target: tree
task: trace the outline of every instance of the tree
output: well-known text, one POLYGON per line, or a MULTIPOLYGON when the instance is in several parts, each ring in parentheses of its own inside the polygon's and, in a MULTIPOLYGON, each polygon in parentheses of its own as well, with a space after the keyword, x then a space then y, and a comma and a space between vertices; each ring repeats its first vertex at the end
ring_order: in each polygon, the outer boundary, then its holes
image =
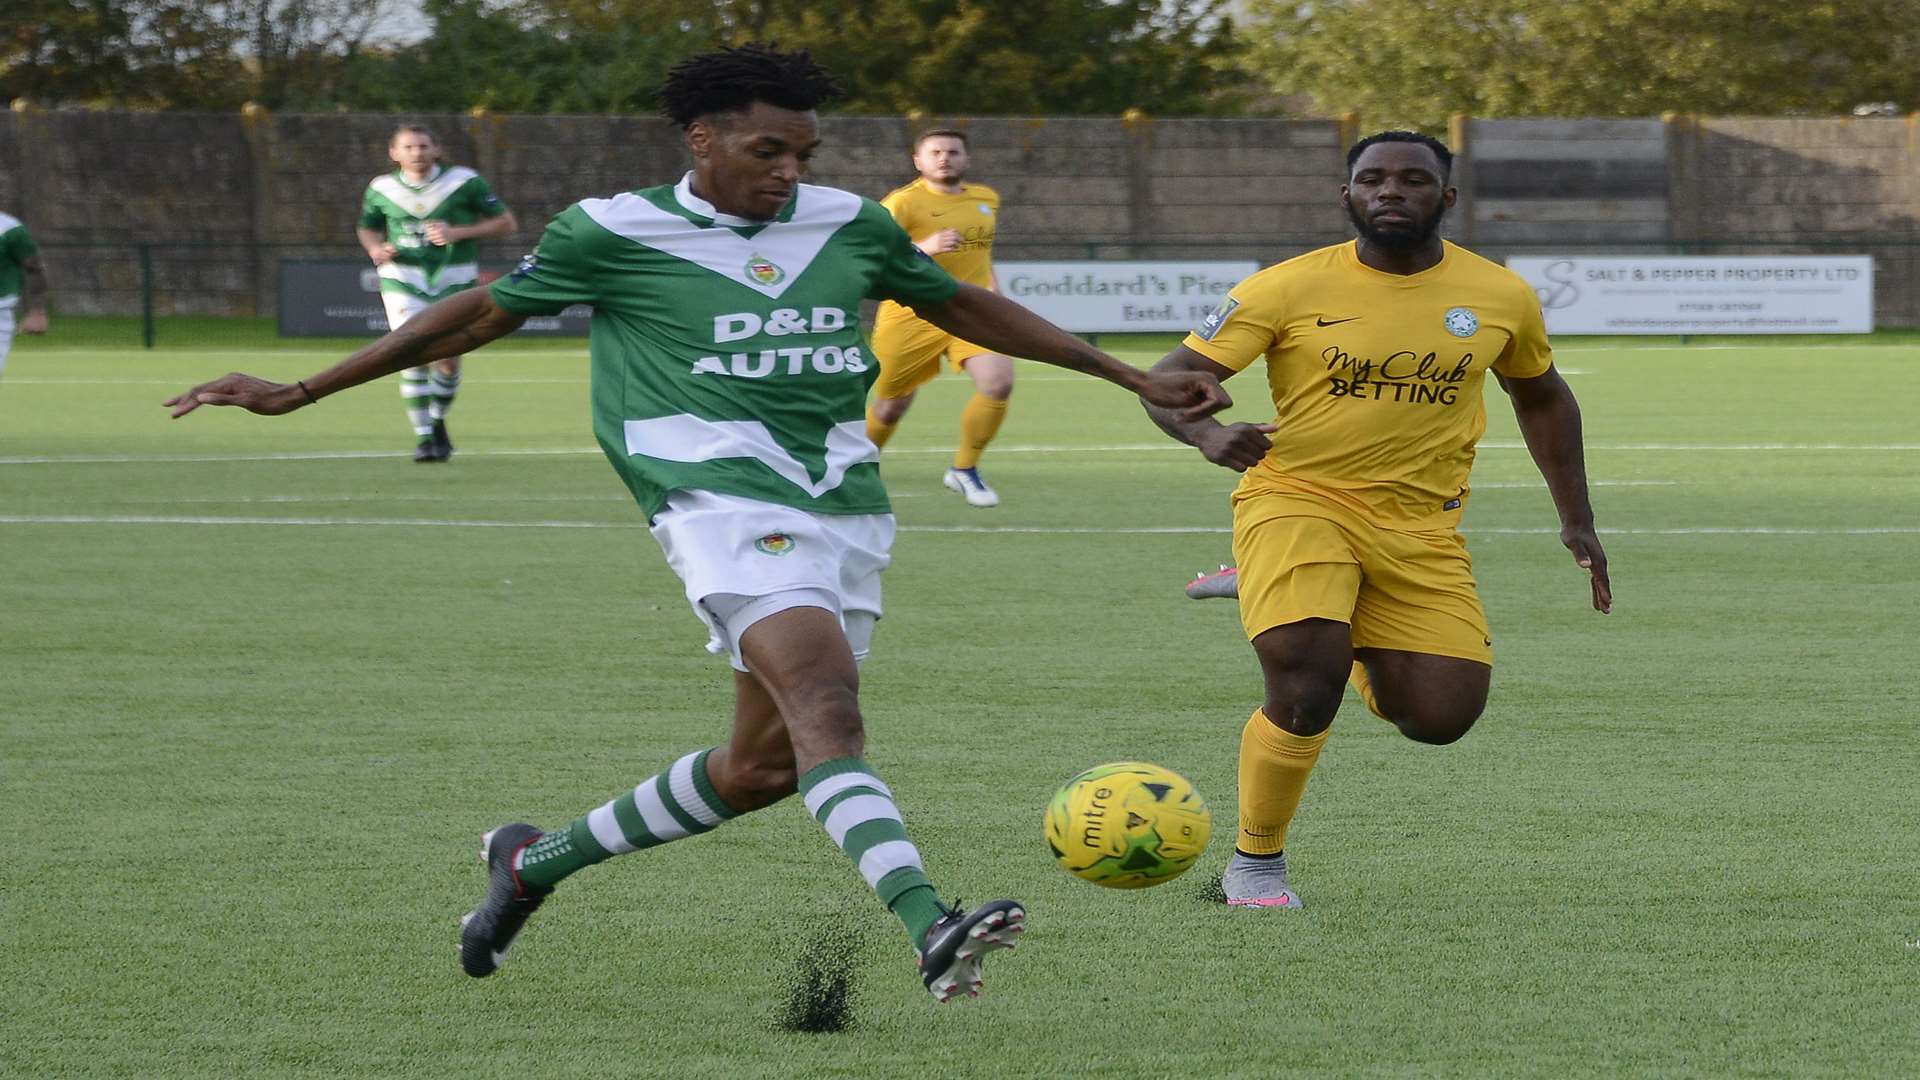
POLYGON ((276 109, 461 109, 481 104, 499 111, 645 113, 668 67, 682 57, 720 43, 764 40, 810 49, 843 79, 850 94, 836 107, 851 111, 1028 114, 1116 114, 1135 107, 1159 115, 1231 112, 1243 107, 1247 80, 1233 67, 1241 52, 1226 0, 828 0, 804 5, 778 0, 425 0, 432 34, 405 47, 373 40, 380 16, 391 0, 15 0, 0 14, 0 92, 59 103, 228 110, 249 99, 276 109))
POLYGON ((276 108, 294 101, 329 101, 332 80, 365 44, 390 0, 238 0, 210 3, 187 0, 26 0, 0 16, 0 95, 26 97, 47 103, 226 110, 251 99, 276 108))
POLYGON ((336 100, 347 108, 455 111, 478 105, 502 112, 631 114, 654 111, 653 95, 673 61, 720 41, 720 22, 713 5, 670 0, 428 0, 423 9, 434 29, 428 38, 365 65, 341 84, 336 100))
POLYGON ((390 7, 390 0, 228 0, 193 4, 200 17, 211 21, 227 44, 227 55, 239 58, 247 75, 244 81, 245 98, 276 109, 294 105, 328 105, 336 98, 340 74, 363 48, 390 7))
MULTIPOLYGON (((789 48, 807 48, 842 79, 849 92, 834 108, 854 112, 1117 113, 1135 106, 1159 113, 1220 111, 1235 104, 1238 79, 1218 80, 1219 59, 1238 48, 1220 0, 1181 4, 1146 0, 1073 0, 1037 4, 1027 0, 861 0, 805 5, 768 0, 507 0, 428 0, 434 35, 400 55, 401 66, 432 76, 404 80, 403 98, 416 108, 457 108, 479 103, 501 111, 645 113, 655 109, 653 93, 678 58, 725 42, 772 41, 789 48)), ((388 107, 371 86, 355 86, 348 95, 354 107, 388 107)))
POLYGON ((830 6, 762 3, 727 6, 733 40, 761 39, 809 48, 846 83, 849 93, 841 108, 869 113, 1117 114, 1134 107, 1158 115, 1237 112, 1246 96, 1234 65, 1241 49, 1224 0, 1195 0, 1185 3, 1156 0, 934 0, 859 0, 830 6))
POLYGON ((194 82, 206 26, 186 10, 153 10, 150 6, 116 0, 21 0, 0 12, 0 99, 23 97, 41 102, 160 106, 173 105, 183 86, 194 82))
POLYGON ((1920 41, 1910 0, 1614 0, 1601 4, 1554 0, 1488 0, 1470 5, 1431 0, 1249 0, 1260 45, 1252 51, 1253 65, 1277 92, 1306 94, 1325 112, 1359 111, 1371 127, 1399 122, 1436 130, 1455 112, 1484 116, 1647 116, 1675 110, 1714 114, 1843 113, 1862 100, 1896 100, 1920 107, 1920 78, 1909 60, 1920 41))

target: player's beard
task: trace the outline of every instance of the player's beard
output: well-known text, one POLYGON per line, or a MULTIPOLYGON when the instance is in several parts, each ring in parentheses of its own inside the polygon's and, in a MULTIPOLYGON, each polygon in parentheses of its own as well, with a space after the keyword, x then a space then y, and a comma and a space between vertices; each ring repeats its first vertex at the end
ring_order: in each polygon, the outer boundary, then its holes
POLYGON ((1411 227, 1386 229, 1376 228, 1363 217, 1361 211, 1349 202, 1347 207, 1350 221, 1362 239, 1380 248, 1391 250, 1412 250, 1428 244, 1438 231, 1448 208, 1443 202, 1429 219, 1413 222, 1411 227))

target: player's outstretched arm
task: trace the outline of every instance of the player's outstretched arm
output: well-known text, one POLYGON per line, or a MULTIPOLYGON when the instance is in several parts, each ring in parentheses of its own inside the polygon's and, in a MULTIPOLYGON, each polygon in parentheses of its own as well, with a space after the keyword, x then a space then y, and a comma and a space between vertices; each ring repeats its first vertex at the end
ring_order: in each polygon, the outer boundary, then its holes
POLYGON ((326 370, 292 384, 276 383, 235 372, 195 387, 163 402, 177 419, 204 405, 236 406, 261 415, 279 415, 296 410, 330 394, 393 373, 439 359, 466 354, 517 329, 527 317, 496 306, 486 288, 474 288, 435 303, 392 332, 326 370))
MULTIPOLYGON (((1278 429, 1276 425, 1239 422, 1225 426, 1210 416, 1189 419, 1142 400, 1149 418, 1171 437, 1195 447, 1210 461, 1238 472, 1255 466, 1272 447, 1268 436, 1278 429)), ((1181 344, 1154 366, 1153 372, 1200 372, 1223 381, 1236 373, 1181 344)))
POLYGON ((1581 414, 1571 389, 1556 369, 1550 367, 1538 377, 1523 379, 1495 375, 1510 397, 1521 433, 1535 462, 1547 483, 1562 524, 1561 537, 1578 565, 1591 573, 1593 607, 1604 614, 1611 609, 1611 590, 1606 557, 1597 536, 1585 472, 1581 414))
POLYGON ((1206 417, 1232 404, 1214 375, 1190 370, 1145 372, 1124 363, 1064 331, 1017 303, 984 288, 964 284, 945 304, 914 308, 921 318, 957 336, 1003 354, 1025 358, 1093 375, 1137 393, 1144 400, 1184 418, 1206 417))

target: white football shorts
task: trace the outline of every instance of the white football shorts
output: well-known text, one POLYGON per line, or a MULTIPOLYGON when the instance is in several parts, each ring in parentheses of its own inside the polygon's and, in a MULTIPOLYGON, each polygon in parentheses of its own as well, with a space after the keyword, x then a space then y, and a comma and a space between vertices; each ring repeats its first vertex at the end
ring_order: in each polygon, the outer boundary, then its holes
MULTIPOLYGON (((430 305, 433 301, 408 293, 382 291, 380 295, 388 317, 390 331, 399 329, 404 323, 430 305)), ((407 374, 417 380, 428 378, 431 372, 430 364, 406 369, 407 374)), ((417 388, 420 392, 411 396, 419 397, 428 393, 422 384, 402 384, 402 395, 408 396, 410 388, 417 388)))
MULTIPOLYGON (((400 328, 404 323, 450 293, 431 299, 408 293, 382 291, 380 295, 388 317, 390 331, 400 328)), ((430 376, 432 369, 430 363, 407 369, 406 373, 416 379, 423 379, 430 376)), ((407 391, 403 385, 403 397, 407 391)))
POLYGON ((796 607, 822 607, 837 615, 857 661, 867 658, 874 626, 881 613, 881 575, 888 565, 896 526, 892 514, 827 515, 745 497, 700 490, 675 490, 650 529, 684 587, 688 601, 709 630, 708 651, 728 654, 735 670, 746 672, 738 638, 759 619, 796 607))
POLYGON ((383 290, 380 295, 388 317, 390 331, 399 328, 409 319, 431 305, 434 301, 414 294, 383 290))
POLYGON ((13 306, 0 306, 0 372, 4 372, 5 366, 16 327, 15 311, 13 306))

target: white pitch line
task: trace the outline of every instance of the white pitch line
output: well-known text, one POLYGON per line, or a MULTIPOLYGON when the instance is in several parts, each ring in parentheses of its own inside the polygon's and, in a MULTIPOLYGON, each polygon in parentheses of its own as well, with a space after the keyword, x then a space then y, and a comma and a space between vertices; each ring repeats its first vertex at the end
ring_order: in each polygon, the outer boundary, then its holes
MULTIPOLYGON (((1797 527, 1743 526, 1738 527, 1604 528, 1597 530, 1603 536, 1621 535, 1686 536, 1690 535, 1823 536, 1909 535, 1920 534, 1920 525, 1915 526, 1806 528, 1797 527)), ((1559 535, 1558 528, 1542 527, 1538 528, 1462 528, 1462 532, 1468 536, 1487 535, 1559 535)))
MULTIPOLYGON (((1907 526, 1846 528, 1750 527, 1601 528, 1598 532, 1603 536, 1630 535, 1684 536, 1693 535, 1866 536, 1871 535, 1920 535, 1920 525, 1907 526)), ((990 534, 1106 534, 1129 535, 1179 534, 1230 534, 1231 527, 1173 526, 1169 527, 923 526, 899 526, 898 532, 990 534)), ((1553 527, 1495 528, 1461 528, 1466 536, 1558 536, 1561 530, 1553 527)))
POLYGON ((88 455, 23 457, 0 457, 0 465, 85 464, 153 463, 158 464, 330 460, 403 457, 411 455, 388 451, 329 451, 317 452, 247 455, 88 455))
MULTIPOLYGON (((0 465, 77 464, 151 464, 289 462, 400 458, 411 458, 411 451, 317 451, 235 455, 214 454, 172 455, 86 455, 31 457, 0 457, 0 465)), ((460 451, 461 456, 548 456, 597 455, 602 452, 596 448, 543 448, 460 451)))
MULTIPOLYGON (((394 495, 284 495, 205 497, 127 497, 119 501, 140 504, 173 505, 280 504, 333 504, 398 502, 535 504, 596 502, 632 505, 632 497, 625 495, 528 496, 482 495, 433 495, 400 494, 394 495)), ((889 492, 890 499, 932 497, 932 492, 889 492)))
POLYGON ((554 503, 599 502, 632 504, 631 497, 625 495, 529 496, 396 494, 390 495, 244 495, 217 497, 127 497, 122 501, 141 504, 176 505, 216 504, 332 504, 401 502, 516 503, 554 503))
MULTIPOLYGON (((7 386, 108 386, 186 388, 202 380, 199 376, 176 379, 137 378, 133 379, 24 376, 10 376, 5 379, 7 386)), ((490 378, 467 376, 460 385, 469 390, 477 386, 518 385, 546 385, 585 386, 591 381, 585 377, 549 378, 520 377, 506 378, 490 378)), ((1016 378, 1016 386, 1031 383, 1084 383, 1091 386, 1093 381, 1084 376, 1027 376, 1016 378)), ((975 387, 970 380, 945 380, 930 383, 920 389, 927 390, 953 387, 972 392, 975 387)), ((1587 369, 1558 368, 1562 376, 1579 377, 1593 374, 1587 369)), ((1243 384, 1228 383, 1229 387, 1243 384)))
MULTIPOLYGON (((45 376, 9 376, 6 381, 7 385, 73 386, 154 386, 186 388, 206 380, 207 373, 173 379, 148 377, 136 378, 100 378, 45 376)), ((469 375, 461 384, 463 388, 487 385, 586 385, 591 381, 587 376, 565 377, 493 377, 469 375)), ((1028 375, 1016 378, 1016 383, 1084 383, 1090 386, 1095 381, 1084 375, 1028 375)), ((958 386, 970 391, 974 388, 971 380, 948 380, 930 382, 924 389, 958 386)), ((1586 374, 1562 369, 1561 374, 1586 374)))
MULTIPOLYGON (((1678 488, 1683 480, 1588 480, 1585 485, 1594 488, 1678 488)), ((1472 488, 1477 492, 1488 490, 1520 490, 1524 492, 1543 492, 1549 488, 1545 480, 1521 480, 1521 482, 1493 482, 1489 484, 1473 484, 1472 488)), ((1214 496, 1229 496, 1241 488, 1213 488, 1212 492, 1205 492, 1214 496)))
POLYGON ((1912 342, 1889 342, 1883 343, 1866 342, 1862 343, 1820 343, 1810 344, 1770 343, 1714 345, 1693 344, 1677 345, 1567 346, 1554 346, 1555 354, 1624 353, 1735 351, 1759 352, 1790 349, 1795 351, 1912 348, 1912 342))
MULTIPOLYGON (((411 451, 316 451, 229 455, 209 454, 153 455, 70 455, 0 457, 0 465, 230 463, 411 458, 411 451)), ((995 446, 995 453, 1191 453, 1193 448, 1169 441, 1165 443, 1079 446, 995 446)), ((532 448, 459 451, 462 457, 484 457, 602 455, 598 447, 575 448, 532 448)), ((952 454, 951 447, 901 448, 889 449, 888 455, 952 454)))
MULTIPOLYGON (((169 505, 281 504, 424 503, 492 503, 501 504, 608 503, 631 504, 631 497, 626 495, 508 495, 452 494, 294 495, 279 494, 206 497, 130 496, 115 501, 138 504, 169 505)), ((1591 480, 1589 487, 1627 487, 1680 486, 1683 482, 1666 480, 1591 480)), ((1473 490, 1502 489, 1546 490, 1545 482, 1493 482, 1473 485, 1473 490)), ((888 497, 895 500, 936 496, 935 493, 890 491, 888 497)), ((1235 488, 1223 488, 1214 493, 1230 493, 1235 488)))
MULTIPOLYGON (((1748 443, 1726 444, 1691 443, 1588 443, 1584 448, 1589 451, 1605 451, 1628 452, 1640 451, 1709 452, 1713 451, 1746 452, 1855 451, 1867 452, 1910 451, 1920 450, 1920 443, 1887 443, 1865 444, 1827 443, 1748 443)), ((1513 450, 1527 448, 1523 442, 1504 440, 1481 441, 1479 449, 1513 450)))
POLYGON ((639 523, 546 520, 514 521, 430 519, 414 518, 282 518, 217 516, 114 515, 0 515, 0 524, 173 525, 219 526, 224 525, 324 527, 330 526, 367 527, 527 528, 562 529, 636 529, 646 527, 639 523))
MULTIPOLYGON (((244 463, 252 462, 349 460, 411 457, 411 451, 311 451, 241 455, 204 454, 192 455, 71 455, 0 457, 0 465, 244 463)), ((1920 452, 1920 443, 1753 443, 1731 444, 1684 443, 1588 443, 1586 451, 1645 452, 1920 452)), ((1141 453, 1192 454, 1192 447, 1171 442, 1074 446, 1060 445, 994 446, 994 454, 1141 453)), ((531 448, 460 451, 463 457, 488 457, 601 455, 598 447, 574 448, 531 448)), ((900 447, 886 451, 890 455, 951 454, 951 447, 900 447)), ((1496 440, 1479 443, 1481 450, 1525 450, 1524 442, 1496 440)))
MULTIPOLYGON (((516 521, 403 518, 286 518, 210 516, 119 515, 0 515, 0 524, 27 525, 145 525, 323 527, 412 527, 528 529, 644 529, 644 523, 547 520, 516 521)), ((905 533, 993 535, 1153 535, 1230 534, 1227 526, 1104 527, 903 525, 897 531, 905 533)), ((1601 535, 1685 536, 1690 535, 1831 536, 1920 535, 1920 525, 1912 526, 1815 528, 1758 526, 1601 529, 1601 535)), ((1467 536, 1512 535, 1558 535, 1559 529, 1550 527, 1462 529, 1467 536)))
MULTIPOLYGON (((121 464, 229 463, 348 460, 411 457, 411 451, 340 450, 251 454, 111 455, 61 455, 0 457, 0 465, 57 464, 121 464)), ((1714 451, 1741 452, 1854 451, 1863 452, 1920 451, 1920 443, 1751 443, 1729 444, 1689 443, 1588 443, 1585 448, 1590 451, 1648 451, 1671 452, 1714 451)), ((995 454, 1121 453, 1190 453, 1193 448, 1169 441, 1164 443, 1138 443, 1083 445, 1011 445, 994 447, 995 454)), ((601 455, 599 447, 556 447, 552 448, 515 448, 461 451, 462 456, 556 456, 601 455)), ((897 447, 886 452, 890 455, 951 453, 950 447, 897 447)), ((1479 450, 1525 450, 1525 442, 1502 440, 1481 441, 1479 450)))
MULTIPOLYGON (((186 388, 205 380, 206 372, 195 376, 174 379, 158 378, 101 378, 22 376, 6 378, 7 385, 82 386, 157 386, 186 388)), ((463 381, 463 386, 508 384, 517 385, 584 385, 590 381, 584 377, 550 378, 533 378, 511 377, 507 378, 476 378, 463 381)))
MULTIPOLYGON (((1680 486, 1685 482, 1666 480, 1588 480, 1589 487, 1653 487, 1680 486)), ((1472 491, 1480 491, 1490 489, 1510 489, 1545 490, 1547 485, 1542 480, 1531 482, 1504 482, 1472 483, 1470 487, 1472 491)))

